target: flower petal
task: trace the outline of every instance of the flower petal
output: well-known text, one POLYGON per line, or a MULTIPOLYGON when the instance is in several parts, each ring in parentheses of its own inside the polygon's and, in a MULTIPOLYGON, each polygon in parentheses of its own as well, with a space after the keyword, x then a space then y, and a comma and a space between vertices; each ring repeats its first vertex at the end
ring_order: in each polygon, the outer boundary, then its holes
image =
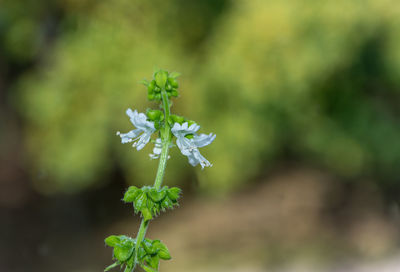
POLYGON ((138 141, 139 142, 134 143, 133 147, 134 146, 136 146, 136 148, 138 151, 142 149, 150 140, 150 139, 152 132, 144 132, 140 137, 138 141))
POLYGON ((209 135, 203 134, 198 135, 194 135, 193 139, 193 143, 194 143, 196 147, 203 147, 208 145, 212 143, 216 136, 215 134, 210 133, 209 135))
POLYGON ((120 133, 118 130, 117 135, 119 135, 121 138, 121 143, 128 143, 133 141, 133 138, 136 138, 141 132, 141 130, 139 129, 134 129, 136 130, 132 130, 127 133, 120 133))

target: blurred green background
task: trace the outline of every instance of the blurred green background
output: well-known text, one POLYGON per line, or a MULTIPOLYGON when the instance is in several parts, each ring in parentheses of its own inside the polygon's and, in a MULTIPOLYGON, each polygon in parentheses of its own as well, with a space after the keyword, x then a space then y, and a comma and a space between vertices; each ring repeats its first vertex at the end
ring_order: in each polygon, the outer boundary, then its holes
POLYGON ((154 234, 172 244, 174 260, 165 265, 165 271, 263 271, 285 267, 294 260, 293 268, 284 271, 299 271, 304 262, 323 267, 347 264, 349 259, 359 261, 392 256, 399 247, 400 137, 400 4, 394 0, 283 1, 265 0, 144 1, 42 0, 3 0, 0 5, 0 211, 3 216, 0 239, 0 266, 9 271, 98 271, 111 260, 111 250, 103 248, 102 239, 118 229, 134 236, 137 220, 119 200, 128 184, 142 185, 152 183, 158 162, 148 160, 149 146, 139 152, 121 143, 115 132, 132 129, 124 111, 129 107, 143 111, 154 105, 146 101, 146 89, 137 82, 144 78, 150 78, 155 67, 180 72, 180 98, 174 101, 173 112, 197 121, 202 127, 202 133, 217 133, 215 143, 201 151, 215 166, 204 171, 190 166, 176 149, 167 167, 166 184, 184 187, 184 201, 181 208, 154 222, 154 234), (198 241, 188 242, 196 235, 198 241))

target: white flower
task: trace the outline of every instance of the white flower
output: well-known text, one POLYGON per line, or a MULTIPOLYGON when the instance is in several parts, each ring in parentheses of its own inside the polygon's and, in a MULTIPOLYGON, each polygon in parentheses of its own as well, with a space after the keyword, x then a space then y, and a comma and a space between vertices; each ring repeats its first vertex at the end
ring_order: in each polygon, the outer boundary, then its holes
MULTIPOLYGON (((153 149, 153 153, 149 155, 151 159, 157 159, 159 158, 162 151, 162 142, 160 138, 157 138, 155 142, 155 145, 153 149)), ((168 155, 167 159, 168 159, 171 157, 168 155)), ((170 148, 173 146, 171 145, 168 147, 170 148)))
POLYGON ((153 153, 149 155, 151 159, 158 159, 161 153, 162 149, 162 143, 160 138, 157 138, 155 142, 155 147, 153 149, 153 153))
POLYGON ((195 133, 199 130, 200 126, 196 124, 189 126, 187 122, 186 122, 181 125, 179 123, 175 123, 171 130, 176 137, 177 138, 176 143, 180 149, 182 154, 188 157, 189 162, 193 167, 200 163, 202 169, 207 166, 212 166, 212 164, 200 154, 198 148, 211 144, 217 135, 210 133, 209 135, 203 134, 198 135, 195 133), (194 136, 191 138, 186 138, 185 136, 190 134, 194 136))
POLYGON ((154 123, 155 122, 147 121, 147 116, 143 113, 139 113, 135 110, 136 111, 132 111, 129 107, 125 113, 130 117, 130 120, 137 129, 132 130, 127 133, 120 133, 118 130, 117 135, 121 136, 121 141, 124 145, 124 143, 133 142, 132 146, 137 148, 137 150, 141 150, 149 141, 152 134, 155 130, 154 123))

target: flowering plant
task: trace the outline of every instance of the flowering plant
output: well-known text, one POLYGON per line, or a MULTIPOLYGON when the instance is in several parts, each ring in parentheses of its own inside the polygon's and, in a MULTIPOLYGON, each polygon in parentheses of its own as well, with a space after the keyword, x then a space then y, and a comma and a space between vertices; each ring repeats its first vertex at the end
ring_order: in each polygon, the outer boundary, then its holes
POLYGON ((169 149, 175 146, 172 141, 176 137, 176 145, 183 155, 187 156, 189 163, 193 166, 200 164, 201 168, 213 166, 200 152, 198 148, 211 144, 215 140, 216 134, 196 134, 201 127, 193 121, 180 116, 171 114, 171 98, 179 96, 177 78, 180 74, 175 72, 169 73, 164 70, 159 70, 154 73, 152 81, 143 80, 142 83, 148 88, 148 100, 160 102, 162 110, 155 110, 149 109, 144 113, 139 113, 128 108, 126 112, 135 128, 127 133, 117 132, 123 144, 130 143, 139 151, 151 140, 152 136, 156 134, 156 139, 152 141, 154 144, 153 153, 149 155, 151 159, 160 159, 154 185, 140 188, 131 185, 126 192, 123 199, 124 203, 132 203, 135 213, 141 214, 142 220, 137 235, 133 238, 123 235, 118 236, 112 235, 106 238, 104 243, 113 248, 113 257, 115 263, 107 267, 106 271, 118 266, 125 268, 123 272, 133 272, 138 265, 148 272, 156 272, 159 268, 159 261, 172 259, 168 249, 160 240, 150 240, 145 237, 150 221, 160 213, 173 208, 178 205, 181 189, 174 187, 170 188, 167 186, 161 187, 168 158, 169 149))

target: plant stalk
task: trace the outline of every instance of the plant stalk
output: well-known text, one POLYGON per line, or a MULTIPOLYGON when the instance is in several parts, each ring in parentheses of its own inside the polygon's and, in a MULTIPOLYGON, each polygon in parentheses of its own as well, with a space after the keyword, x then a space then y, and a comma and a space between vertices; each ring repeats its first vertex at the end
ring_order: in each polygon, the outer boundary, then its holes
MULTIPOLYGON (((164 111, 164 129, 161 134, 162 146, 162 150, 160 156, 159 163, 154 185, 154 188, 158 190, 160 189, 162 184, 167 162, 170 143, 171 141, 171 129, 168 122, 169 117, 170 113, 170 105, 167 94, 164 88, 161 91, 164 111)), ((144 238, 146 234, 150 220, 146 221, 143 218, 140 225, 136 239, 135 256, 135 263, 133 269, 134 270, 138 261, 138 253, 140 245, 144 238)))

